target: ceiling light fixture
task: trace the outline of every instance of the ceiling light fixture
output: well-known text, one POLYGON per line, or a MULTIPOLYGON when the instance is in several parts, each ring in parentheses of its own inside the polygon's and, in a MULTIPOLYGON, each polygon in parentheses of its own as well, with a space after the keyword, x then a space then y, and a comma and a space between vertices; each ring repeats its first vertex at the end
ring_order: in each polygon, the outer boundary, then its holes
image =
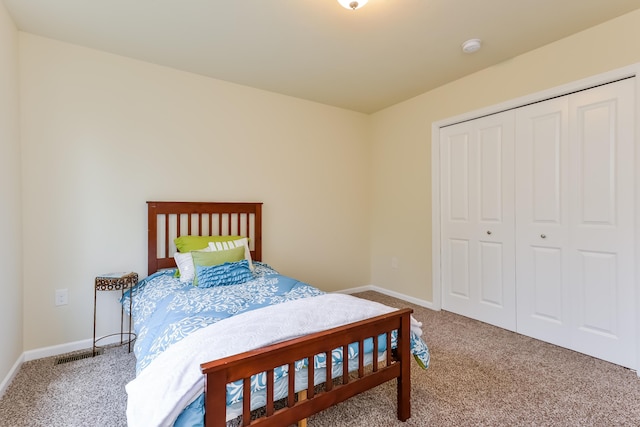
POLYGON ((358 0, 360 1, 352 0, 338 0, 338 1, 344 8, 349 9, 355 10, 360 8, 364 6, 368 1, 369 0, 358 0))
POLYGON ((471 39, 466 41, 462 44, 462 49, 464 53, 468 53, 468 54, 476 52, 481 48, 481 40, 476 38, 475 39, 471 39))

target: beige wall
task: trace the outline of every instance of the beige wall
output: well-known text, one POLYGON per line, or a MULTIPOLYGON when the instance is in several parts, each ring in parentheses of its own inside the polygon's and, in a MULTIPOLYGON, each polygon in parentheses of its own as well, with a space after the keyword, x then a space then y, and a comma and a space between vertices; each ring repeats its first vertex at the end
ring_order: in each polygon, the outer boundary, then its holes
POLYGON ((431 260, 431 165, 430 151, 432 122, 499 103, 639 62, 640 50, 635 48, 632 41, 640 40, 640 10, 621 17, 469 76, 372 115, 372 165, 373 169, 371 238, 372 284, 425 301, 432 301, 431 260), (392 269, 390 259, 394 256, 398 258, 399 269, 392 269))
POLYGON ((0 4, 0 235, 3 243, 0 248, 0 321, 0 385, 23 352, 22 260, 21 219, 20 178, 20 155, 18 110, 19 106, 18 87, 18 32, 1 1, 0 4))
MULTIPOLYGON (((24 194, 24 246, 25 350, 90 338, 92 333, 93 279, 98 273, 132 270, 146 276, 146 200, 187 200, 264 201, 264 260, 286 274, 328 290, 369 284, 368 182, 370 161, 366 154, 369 116, 236 85, 20 32, 20 79, 24 194), (54 290, 67 288, 69 305, 54 307, 54 290)), ((114 296, 102 304, 109 313, 102 324, 119 325, 114 296)))

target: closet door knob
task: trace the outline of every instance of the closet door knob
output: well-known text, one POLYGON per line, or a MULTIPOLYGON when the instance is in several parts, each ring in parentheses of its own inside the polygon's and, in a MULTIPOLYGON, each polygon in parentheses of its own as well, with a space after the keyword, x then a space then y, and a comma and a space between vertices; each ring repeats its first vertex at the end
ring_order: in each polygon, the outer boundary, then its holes
POLYGON ((540 236, 543 240, 544 238, 545 240, 546 236, 545 234, 541 234, 540 236))
POLYGON ((485 233, 487 233, 487 235, 491 235, 493 233, 489 230, 485 233))

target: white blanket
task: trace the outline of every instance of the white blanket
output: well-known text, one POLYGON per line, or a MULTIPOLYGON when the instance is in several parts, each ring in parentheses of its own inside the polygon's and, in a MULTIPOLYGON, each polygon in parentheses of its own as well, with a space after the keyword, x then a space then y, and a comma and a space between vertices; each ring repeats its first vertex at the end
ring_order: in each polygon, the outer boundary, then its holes
MULTIPOLYGON (((128 427, 172 426, 180 413, 204 391, 204 377, 200 370, 200 364, 243 352, 394 311, 395 309, 375 302, 341 294, 326 294, 315 297, 296 300, 243 313, 213 324, 191 334, 169 348, 144 369, 126 388, 128 394, 127 417, 128 427)), ((412 318, 412 331, 421 336, 420 324, 412 318)))

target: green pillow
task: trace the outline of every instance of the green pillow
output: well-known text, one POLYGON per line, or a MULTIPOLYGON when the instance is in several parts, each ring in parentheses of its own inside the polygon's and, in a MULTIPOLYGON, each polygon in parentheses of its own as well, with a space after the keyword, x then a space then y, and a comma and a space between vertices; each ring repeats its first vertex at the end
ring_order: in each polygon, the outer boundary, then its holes
MULTIPOLYGON (((191 253, 193 260, 194 266, 212 266, 241 261, 245 259, 245 246, 240 246, 232 249, 209 252, 204 252, 194 251, 191 253)), ((193 281, 193 285, 197 287, 197 274, 193 281)))
POLYGON ((190 236, 181 236, 174 239, 175 244, 178 252, 185 253, 204 249, 208 247, 209 242, 226 242, 241 239, 242 236, 190 236))

